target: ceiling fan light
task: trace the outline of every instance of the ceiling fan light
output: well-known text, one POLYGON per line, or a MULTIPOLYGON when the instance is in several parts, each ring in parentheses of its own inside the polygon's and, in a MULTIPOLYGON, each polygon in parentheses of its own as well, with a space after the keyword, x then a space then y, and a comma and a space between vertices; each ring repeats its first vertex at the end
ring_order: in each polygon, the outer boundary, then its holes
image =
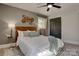
POLYGON ((51 8, 52 7, 51 3, 49 6, 48 4, 48 8, 51 8))

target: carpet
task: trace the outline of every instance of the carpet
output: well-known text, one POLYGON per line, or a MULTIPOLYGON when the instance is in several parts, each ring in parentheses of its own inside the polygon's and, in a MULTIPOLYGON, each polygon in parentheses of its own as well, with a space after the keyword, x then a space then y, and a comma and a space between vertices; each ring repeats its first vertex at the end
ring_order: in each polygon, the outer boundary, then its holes
MULTIPOLYGON (((63 49, 64 50, 60 50, 62 51, 56 56, 79 56, 79 45, 69 44, 70 43, 65 43, 65 45, 63 49)), ((0 48, 0 56, 24 56, 24 55, 21 51, 19 47, 14 46, 12 47, 4 48, 0 48)))
POLYGON ((23 54, 19 48, 20 47, 11 47, 7 48, 1 48, 0 51, 0 56, 23 56, 23 54))
POLYGON ((72 44, 66 43, 65 44, 64 49, 57 55, 60 56, 79 56, 79 45, 72 44))

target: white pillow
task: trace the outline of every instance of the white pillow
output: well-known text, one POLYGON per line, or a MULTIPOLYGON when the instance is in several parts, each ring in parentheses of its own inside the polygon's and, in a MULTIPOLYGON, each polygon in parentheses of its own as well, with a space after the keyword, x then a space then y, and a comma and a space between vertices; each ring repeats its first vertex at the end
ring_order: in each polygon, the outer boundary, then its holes
POLYGON ((18 35, 19 37, 23 37, 24 36, 22 31, 18 31, 18 35))
POLYGON ((22 33, 24 34, 23 35, 26 37, 27 36, 32 37, 39 36, 39 33, 35 31, 26 31, 22 33))
POLYGON ((18 31, 18 36, 23 37, 24 37, 25 34, 27 37, 30 31, 18 31))
POLYGON ((30 32, 32 31, 23 31, 23 33, 24 37, 28 37, 30 32))
POLYGON ((64 43, 61 39, 57 38, 56 38, 58 41, 58 48, 62 48, 64 45, 64 43))

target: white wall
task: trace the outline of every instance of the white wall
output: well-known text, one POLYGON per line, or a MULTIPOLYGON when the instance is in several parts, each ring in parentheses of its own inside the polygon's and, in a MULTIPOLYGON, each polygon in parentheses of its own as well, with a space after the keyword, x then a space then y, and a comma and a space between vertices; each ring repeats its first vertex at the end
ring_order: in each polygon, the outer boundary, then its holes
MULTIPOLYGON (((67 13, 57 13, 50 16, 49 19, 59 17, 61 17, 62 23, 62 40, 65 42, 76 44, 79 44, 79 11, 78 10, 76 11, 71 12, 71 11, 67 13)), ((50 30, 50 29, 49 28, 49 30, 50 30)))
MULTIPOLYGON (((22 14, 23 15, 25 15, 29 17, 33 17, 35 21, 34 20, 34 24, 38 25, 37 24, 38 20, 37 21, 38 17, 36 14, 35 14, 24 10, 12 7, 1 4, 0 5, 0 44, 4 44, 13 42, 13 41, 7 38, 6 35, 9 34, 10 34, 10 29, 9 31, 8 24, 11 23, 12 23, 18 26, 19 25, 23 26, 21 25, 28 26, 28 24, 25 24, 21 23, 22 14)), ((12 33, 15 34, 15 32, 12 33)), ((13 36, 15 36, 14 34, 13 36)), ((30 26, 30 25, 29 24, 29 26, 30 26)), ((14 38, 14 40, 15 40, 15 39, 14 38)))

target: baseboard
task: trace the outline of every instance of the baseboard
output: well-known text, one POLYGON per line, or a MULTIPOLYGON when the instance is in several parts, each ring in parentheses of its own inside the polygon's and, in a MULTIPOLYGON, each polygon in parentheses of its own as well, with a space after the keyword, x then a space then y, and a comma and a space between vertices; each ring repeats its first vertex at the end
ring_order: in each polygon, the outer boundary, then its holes
POLYGON ((14 46, 16 46, 16 43, 8 43, 10 44, 6 44, 0 45, 0 48, 6 48, 14 46))
POLYGON ((79 45, 79 41, 74 41, 65 40, 63 41, 71 44, 79 45))

